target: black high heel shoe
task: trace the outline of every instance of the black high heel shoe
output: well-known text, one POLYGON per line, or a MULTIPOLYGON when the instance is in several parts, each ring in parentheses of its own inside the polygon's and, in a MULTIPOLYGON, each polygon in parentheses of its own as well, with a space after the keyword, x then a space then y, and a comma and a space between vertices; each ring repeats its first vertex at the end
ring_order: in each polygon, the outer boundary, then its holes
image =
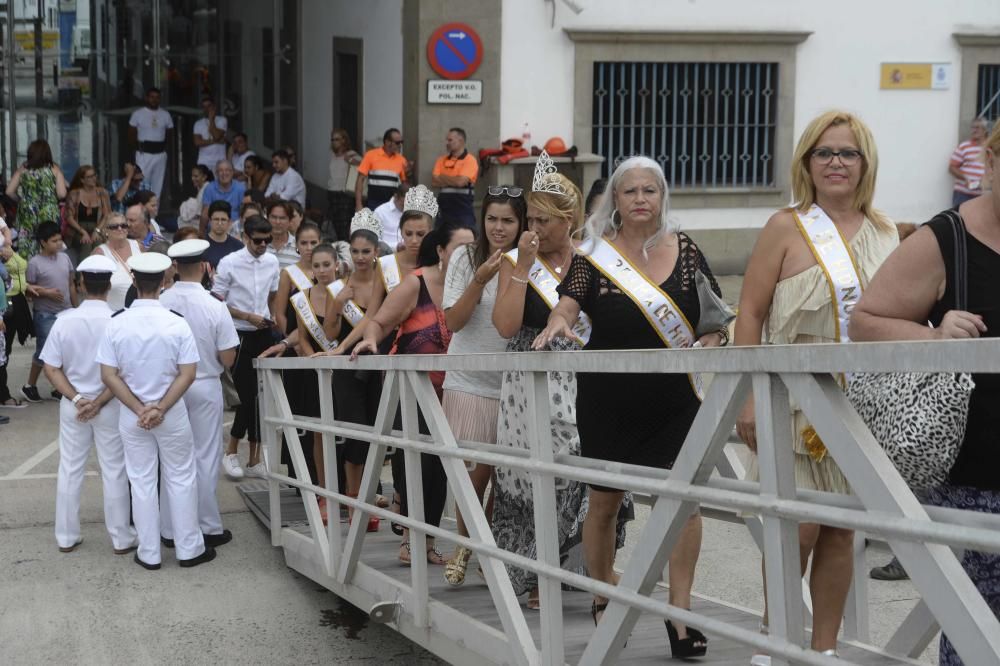
POLYGON ((687 628, 687 637, 682 639, 678 637, 678 632, 670 620, 665 620, 665 624, 667 631, 670 644, 672 657, 684 659, 704 656, 707 651, 707 639, 703 633, 689 626, 687 628))
MULTIPOLYGON (((404 532, 403 526, 395 522, 390 522, 391 531, 398 536, 402 536, 404 532)), ((393 499, 390 505, 390 510, 398 514, 401 512, 401 505, 400 501, 396 499, 395 493, 393 499), (394 510, 393 507, 397 507, 394 510)))
POLYGON ((599 603, 593 600, 591 610, 592 617, 594 621, 596 627, 598 623, 597 614, 603 612, 607 609, 608 602, 599 603))

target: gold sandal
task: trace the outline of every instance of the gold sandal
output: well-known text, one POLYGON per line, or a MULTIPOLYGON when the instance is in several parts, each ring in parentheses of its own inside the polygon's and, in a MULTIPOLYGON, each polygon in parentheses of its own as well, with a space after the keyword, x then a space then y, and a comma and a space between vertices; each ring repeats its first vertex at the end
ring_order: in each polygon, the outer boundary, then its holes
POLYGON ((455 587, 461 586, 465 580, 468 563, 472 554, 471 550, 464 547, 459 547, 456 551, 454 556, 446 565, 444 577, 448 584, 455 587))

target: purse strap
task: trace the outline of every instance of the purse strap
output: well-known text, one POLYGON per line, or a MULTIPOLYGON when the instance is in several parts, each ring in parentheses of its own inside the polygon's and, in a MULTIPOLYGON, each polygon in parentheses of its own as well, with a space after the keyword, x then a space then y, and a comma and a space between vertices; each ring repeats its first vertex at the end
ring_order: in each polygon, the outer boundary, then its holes
POLYGON ((954 242, 954 274, 953 278, 954 292, 954 309, 966 311, 968 307, 968 269, 967 246, 967 233, 963 218, 957 211, 949 210, 946 215, 951 223, 954 242))

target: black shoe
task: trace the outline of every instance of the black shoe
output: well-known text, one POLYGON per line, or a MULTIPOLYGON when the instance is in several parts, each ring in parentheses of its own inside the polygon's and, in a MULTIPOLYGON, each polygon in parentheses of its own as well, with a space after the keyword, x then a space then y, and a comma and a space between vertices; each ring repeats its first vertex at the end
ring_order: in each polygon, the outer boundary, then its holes
POLYGON ((169 539, 161 536, 161 543, 164 547, 172 549, 176 547, 173 539, 169 539))
POLYGON ((905 580, 909 578, 908 574, 895 556, 891 561, 884 566, 872 568, 870 572, 870 577, 877 580, 892 581, 905 580))
POLYGON ((224 529, 222 533, 218 534, 203 534, 204 541, 206 548, 210 547, 214 548, 228 543, 232 540, 232 534, 230 530, 224 529))
POLYGON ((206 546, 205 551, 200 555, 190 559, 178 561, 179 565, 186 568, 197 566, 201 564, 209 562, 215 559, 216 555, 215 548, 206 546))
POLYGON ((666 627, 671 650, 671 657, 676 658, 685 659, 695 657, 699 657, 705 655, 707 651, 707 639, 703 633, 691 627, 687 627, 687 637, 682 639, 678 637, 678 632, 670 620, 665 620, 666 627))
POLYGON ((41 403, 42 399, 36 386, 31 386, 26 384, 21 387, 20 392, 23 397, 29 402, 34 403, 41 403))
POLYGON ((161 564, 149 564, 141 560, 137 552, 134 556, 134 562, 138 564, 147 570, 158 570, 161 568, 161 564))
POLYGON ((53 389, 51 393, 50 394, 53 399, 58 401, 62 399, 62 394, 57 390, 53 389))

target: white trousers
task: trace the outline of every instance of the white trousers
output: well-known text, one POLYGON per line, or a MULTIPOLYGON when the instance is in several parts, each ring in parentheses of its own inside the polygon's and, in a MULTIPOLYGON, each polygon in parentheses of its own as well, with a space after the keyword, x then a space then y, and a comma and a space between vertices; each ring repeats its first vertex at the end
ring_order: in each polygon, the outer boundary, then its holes
POLYGON ((104 406, 92 420, 83 423, 77 420, 77 409, 70 400, 63 398, 60 402, 60 432, 59 441, 60 459, 58 468, 55 525, 55 537, 59 547, 71 547, 80 540, 80 500, 86 464, 92 447, 96 446, 103 484, 104 515, 106 527, 115 549, 129 548, 135 543, 136 532, 130 525, 130 510, 129 489, 122 442, 119 432, 119 402, 114 399, 104 406))
POLYGON ((167 153, 147 153, 140 151, 136 151, 135 156, 135 161, 142 171, 145 180, 149 183, 152 190, 158 198, 160 197, 166 169, 167 157, 167 153))
POLYGON ((162 423, 152 430, 144 430, 137 425, 138 417, 129 409, 121 407, 119 426, 124 447, 126 468, 132 487, 133 518, 139 537, 138 556, 147 564, 161 563, 159 505, 157 489, 157 471, 161 471, 160 482, 165 488, 170 509, 177 559, 191 559, 204 553, 204 541, 198 525, 197 508, 197 491, 191 429, 183 401, 178 401, 165 415, 162 423))
MULTIPOLYGON (((202 533, 211 535, 222 534, 223 528, 216 493, 222 456, 223 440, 222 426, 223 420, 223 397, 221 381, 217 378, 197 379, 185 393, 182 399, 187 410, 192 432, 197 485, 198 522, 202 533)), ((165 484, 160 485, 160 511, 161 535, 167 538, 173 538, 172 519, 165 491, 165 484)))

